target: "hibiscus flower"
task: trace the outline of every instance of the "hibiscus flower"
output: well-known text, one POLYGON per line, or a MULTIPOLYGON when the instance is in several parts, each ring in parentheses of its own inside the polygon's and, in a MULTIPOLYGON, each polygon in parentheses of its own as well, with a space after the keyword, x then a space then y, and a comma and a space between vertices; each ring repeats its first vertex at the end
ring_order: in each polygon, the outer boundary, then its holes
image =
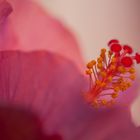
MULTIPOLYGON (((87 89, 88 83, 83 73, 81 73, 84 68, 83 62, 75 39, 71 33, 57 20, 51 17, 48 13, 44 12, 41 8, 31 1, 26 0, 22 1, 16 0, 2 0, 0 3, 0 46, 1 50, 0 55, 0 103, 1 103, 0 110, 0 138, 4 140, 17 140, 21 139, 40 140, 78 140, 76 139, 85 140, 122 140, 126 139, 130 140, 134 139, 136 140, 140 139, 139 129, 134 126, 131 120, 130 110, 129 107, 118 106, 113 108, 99 109, 98 110, 90 106, 83 98, 83 93, 87 89)), ((126 92, 130 93, 134 91, 137 92, 137 82, 135 85, 126 92)))

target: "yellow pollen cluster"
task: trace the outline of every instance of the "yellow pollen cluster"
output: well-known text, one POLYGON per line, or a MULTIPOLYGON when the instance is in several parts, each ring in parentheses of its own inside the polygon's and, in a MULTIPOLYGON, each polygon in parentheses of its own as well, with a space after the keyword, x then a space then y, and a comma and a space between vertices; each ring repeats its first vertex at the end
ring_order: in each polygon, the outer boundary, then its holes
POLYGON ((105 106, 109 106, 113 104, 118 96, 120 95, 120 92, 124 91, 129 88, 132 84, 132 82, 135 78, 135 70, 133 66, 133 64, 131 67, 127 67, 123 66, 120 62, 120 57, 117 56, 109 50, 107 53, 107 50, 105 48, 101 49, 101 50, 99 58, 96 59, 98 60, 93 60, 88 63, 87 66, 86 74, 88 75, 90 80, 90 84, 89 91, 85 94, 85 98, 92 106, 96 107, 105 106))

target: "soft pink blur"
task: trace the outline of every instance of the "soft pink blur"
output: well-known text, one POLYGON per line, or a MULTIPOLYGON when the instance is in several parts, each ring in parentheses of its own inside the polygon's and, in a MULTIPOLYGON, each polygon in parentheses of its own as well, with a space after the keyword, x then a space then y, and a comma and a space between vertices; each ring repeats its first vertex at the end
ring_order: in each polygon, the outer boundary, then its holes
POLYGON ((34 113, 23 108, 17 106, 3 105, 1 103, 0 108, 0 139, 3 140, 39 140, 62 140, 60 135, 56 134, 54 135, 50 135, 44 134, 41 127, 42 123, 40 123, 40 121, 38 117, 34 113))
POLYGON ((110 109, 96 110, 88 105, 84 100, 82 96, 82 92, 85 91, 86 82, 85 82, 83 77, 80 75, 79 70, 75 67, 73 63, 63 57, 58 56, 54 54, 43 51, 26 52, 18 51, 1 51, 1 60, 0 67, 2 67, 0 72, 1 90, 1 102, 12 105, 21 106, 30 111, 31 110, 39 117, 42 123, 45 132, 51 135, 55 134, 59 134, 65 140, 75 140, 79 139, 84 140, 94 140, 92 139, 101 140, 108 140, 113 138, 117 140, 122 140, 126 138, 131 140, 133 137, 137 140, 139 140, 140 136, 139 129, 132 124, 131 119, 130 113, 128 108, 123 106, 110 109))
POLYGON ((28 0, 21 1, 17 0, 6 0, 12 5, 13 11, 9 17, 7 23, 6 22, 7 25, 4 30, 1 42, 3 43, 1 46, 1 50, 5 50, 5 49, 9 50, 18 49, 25 51, 36 50, 45 50, 62 55, 76 63, 77 66, 81 68, 83 67, 82 58, 79 52, 80 52, 77 42, 70 31, 65 28, 63 24, 49 15, 49 13, 44 12, 42 9, 32 2, 28 0))
POLYGON ((139 29, 140 21, 140 1, 138 0, 35 0, 41 3, 45 7, 51 11, 54 15, 65 22, 76 34, 78 39, 81 44, 81 49, 83 50, 83 54, 86 60, 92 59, 97 57, 99 53, 98 49, 103 48, 101 47, 106 47, 106 42, 112 38, 116 38, 123 42, 127 43, 132 46, 136 49, 140 51, 140 38, 139 40, 140 32, 140 27, 139 29))
POLYGON ((80 72, 79 68, 83 67, 83 63, 74 38, 65 28, 58 23, 58 21, 50 17, 50 15, 46 14, 37 6, 26 0, 27 1, 10 0, 14 11, 4 23, 1 32, 1 38, 0 67, 1 67, 0 72, 0 96, 1 103, 11 105, 21 106, 30 111, 30 110, 36 114, 42 123, 44 132, 48 134, 59 134, 65 140, 78 140, 76 139, 85 140, 123 140, 125 139, 130 140, 134 139, 139 140, 140 136, 139 129, 134 126, 131 121, 130 111, 129 108, 117 107, 110 109, 102 109, 96 110, 87 104, 82 96, 87 86, 87 82, 80 72))

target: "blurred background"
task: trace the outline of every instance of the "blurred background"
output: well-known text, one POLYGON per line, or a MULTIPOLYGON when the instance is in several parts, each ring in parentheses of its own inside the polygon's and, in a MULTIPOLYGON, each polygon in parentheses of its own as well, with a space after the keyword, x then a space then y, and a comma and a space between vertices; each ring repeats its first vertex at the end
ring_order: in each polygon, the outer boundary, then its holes
MULTIPOLYGON (((107 42, 111 39, 114 38, 118 39, 123 43, 131 45, 135 50, 140 52, 140 26, 139 28, 140 22, 140 0, 41 0, 37 0, 37 2, 53 15, 55 17, 65 24, 74 34, 78 41, 82 51, 84 57, 86 62, 93 58, 95 58, 99 55, 100 48, 106 47, 107 42)), ((135 101, 132 106, 132 116, 134 119, 134 123, 140 126, 140 108, 139 110, 140 102, 140 97, 135 100, 135 101)))
POLYGON ((140 51, 140 38, 139 40, 140 34, 140 27, 139 29, 140 21, 140 1, 138 0, 40 0, 41 3, 44 8, 55 16, 59 19, 67 26, 73 31, 82 49, 85 59, 88 60, 92 58, 96 58, 98 54, 100 49, 98 48, 106 47, 106 44, 110 39, 115 38, 119 39, 122 43, 127 43, 135 48, 140 51))

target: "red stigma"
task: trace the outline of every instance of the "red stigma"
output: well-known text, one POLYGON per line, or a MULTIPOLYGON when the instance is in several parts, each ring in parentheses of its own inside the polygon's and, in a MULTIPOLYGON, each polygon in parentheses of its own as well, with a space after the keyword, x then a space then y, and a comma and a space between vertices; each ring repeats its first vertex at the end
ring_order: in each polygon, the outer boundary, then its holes
POLYGON ((117 53, 121 51, 122 48, 120 44, 112 44, 110 47, 112 52, 113 52, 117 53))
POLYGON ((112 45, 113 44, 118 44, 120 42, 118 40, 114 39, 113 39, 108 42, 108 46, 112 45))
POLYGON ((127 45, 124 45, 123 48, 127 53, 131 54, 133 51, 131 47, 127 45))
POLYGON ((135 58, 135 59, 138 65, 140 62, 140 54, 136 53, 135 58))
POLYGON ((133 62, 131 57, 126 56, 121 59, 121 64, 122 62, 123 66, 128 67, 132 66, 133 62))

